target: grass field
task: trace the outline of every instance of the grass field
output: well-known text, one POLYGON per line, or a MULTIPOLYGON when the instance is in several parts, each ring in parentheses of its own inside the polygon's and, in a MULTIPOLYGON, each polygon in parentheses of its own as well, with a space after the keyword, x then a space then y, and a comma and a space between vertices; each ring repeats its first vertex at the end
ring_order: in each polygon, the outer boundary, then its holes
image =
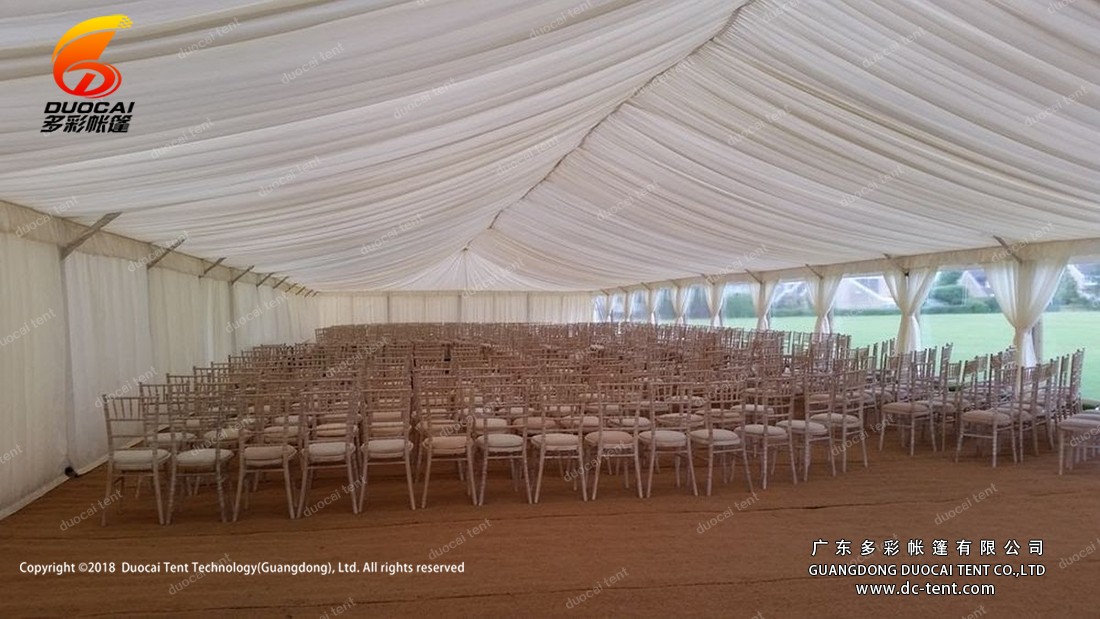
MULTIPOLYGON (((923 346, 936 346, 953 343, 953 359, 960 360, 1002 349, 1012 344, 1013 330, 1000 312, 987 314, 949 314, 927 315, 921 317, 923 346)), ((1068 353, 1083 347, 1087 350, 1083 384, 1084 397, 1100 399, 1100 312, 1066 312, 1046 313, 1043 322, 1044 356, 1048 358, 1068 353)), ((896 337, 899 317, 888 316, 843 316, 835 318, 836 331, 851 335, 855 346, 861 346, 896 337)), ((772 328, 795 331, 813 331, 815 317, 779 317, 772 320, 772 328)), ((755 328, 755 318, 726 320, 727 327, 755 328)))

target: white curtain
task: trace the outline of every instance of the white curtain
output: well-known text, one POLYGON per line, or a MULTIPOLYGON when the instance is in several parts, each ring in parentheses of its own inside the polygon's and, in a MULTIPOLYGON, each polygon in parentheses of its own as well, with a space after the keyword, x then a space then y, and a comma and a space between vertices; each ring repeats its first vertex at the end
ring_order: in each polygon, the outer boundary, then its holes
POLYGON ((419 295, 408 295, 394 294, 390 296, 390 318, 391 322, 403 323, 410 322, 425 322, 424 297, 419 295))
POLYGON ((492 294, 494 307, 493 322, 527 322, 528 318, 528 301, 527 294, 523 293, 516 293, 502 292, 492 294))
POLYGON ((624 312, 624 322, 631 322, 633 315, 635 292, 634 290, 626 290, 623 294, 624 304, 623 308, 624 312))
POLYGON ((299 322, 299 327, 302 341, 315 341, 315 330, 319 328, 320 322, 319 297, 302 295, 295 295, 298 301, 300 307, 299 322))
MULTIPOLYGON (((424 320, 427 322, 439 323, 448 322, 460 322, 460 300, 466 300, 457 294, 429 294, 424 297, 424 320)), ((476 293, 466 297, 476 296, 476 293)))
POLYGON ((326 294, 313 297, 317 310, 319 327, 325 327, 355 323, 352 299, 349 295, 339 294, 326 294))
POLYGON ((69 406, 71 411, 68 426, 68 456, 71 464, 80 474, 99 464, 107 451, 104 415, 99 398, 102 394, 125 396, 138 394, 140 383, 163 380, 163 372, 155 366, 150 321, 148 274, 144 264, 76 252, 67 257, 63 264, 69 331, 72 383, 69 406))
POLYGON ((920 310, 926 299, 938 270, 934 268, 912 268, 907 275, 899 271, 889 271, 883 274, 889 291, 901 313, 901 317, 896 345, 897 352, 904 354, 919 349, 922 341, 919 319, 920 310))
POLYGON ((0 378, 3 382, 0 397, 0 520, 66 479, 63 473, 67 454, 66 401, 68 356, 65 301, 57 246, 25 240, 16 236, 0 233, 0 281, 3 285, 0 301, 0 378))
POLYGON ((222 328, 234 336, 235 348, 239 351, 263 344, 268 343, 273 330, 265 326, 269 319, 265 317, 266 311, 262 306, 259 289, 252 284, 238 282, 232 286, 232 306, 233 310, 230 322, 222 328))
POLYGON ((464 322, 481 323, 494 322, 494 298, 487 293, 463 296, 461 302, 462 318, 464 322))
POLYGON ((351 296, 352 313, 351 322, 355 324, 375 324, 388 322, 388 297, 383 294, 364 295, 360 294, 351 296))
POLYGON ((150 321, 155 365, 162 374, 190 374, 193 367, 206 364, 207 317, 208 310, 201 282, 196 276, 161 268, 152 268, 148 273, 150 321))
POLYGON ((769 311, 777 289, 778 281, 765 281, 762 283, 754 280, 749 285, 754 309, 757 319, 756 330, 766 330, 770 328, 769 311))
POLYGON ((685 324, 686 307, 689 296, 690 289, 686 287, 677 285, 673 289, 673 295, 674 309, 676 317, 675 324, 685 324))
POLYGON ((601 319, 602 322, 610 322, 611 320, 613 309, 612 302, 613 304, 613 296, 609 293, 602 295, 603 301, 603 305, 601 319))
POLYGON ((1039 361, 1042 350, 1038 348, 1032 338, 1033 330, 1056 290, 1067 262, 1066 257, 1050 257, 1033 261, 996 263, 985 267, 987 279, 1005 317, 1015 330, 1014 341, 1017 351, 1017 359, 1021 365, 1031 367, 1039 361))
POLYGON ((656 324, 656 308, 658 289, 653 287, 648 287, 645 292, 646 312, 646 321, 651 324, 656 324))
POLYGON ((816 317, 814 333, 833 333, 833 327, 831 313, 842 279, 844 275, 826 275, 820 277, 816 276, 808 278, 806 282, 809 290, 809 295, 816 317))
POLYGON ((592 321, 592 314, 588 295, 584 293, 565 293, 561 295, 561 310, 557 317, 553 322, 564 324, 575 323, 587 323, 592 321))
POLYGON ((724 300, 724 284, 720 283, 712 282, 704 287, 705 297, 707 306, 711 321, 711 326, 716 327, 721 326, 722 322, 721 313, 724 300))
POLYGON ((211 361, 224 361, 235 352, 235 340, 232 334, 225 329, 231 323, 232 303, 229 285, 227 281, 223 281, 203 278, 200 285, 202 296, 204 324, 202 329, 203 337, 203 357, 207 363, 211 361))

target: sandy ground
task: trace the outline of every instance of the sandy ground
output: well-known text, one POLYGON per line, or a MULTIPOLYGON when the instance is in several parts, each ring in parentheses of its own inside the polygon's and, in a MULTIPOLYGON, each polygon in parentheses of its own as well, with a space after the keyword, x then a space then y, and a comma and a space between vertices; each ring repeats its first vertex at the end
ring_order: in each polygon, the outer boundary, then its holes
POLYGON ((871 467, 832 477, 819 452, 806 485, 778 472, 769 488, 749 495, 742 475, 707 498, 676 488, 669 470, 658 477, 651 499, 640 500, 616 478, 602 486, 598 501, 583 503, 555 469, 550 469, 541 504, 527 505, 500 469, 494 470, 485 507, 472 507, 451 472, 434 480, 428 508, 410 512, 401 480, 387 473, 376 476, 366 513, 354 516, 345 494, 326 507, 322 501, 341 485, 336 477, 318 479, 309 504, 322 504, 317 513, 300 520, 288 520, 280 484, 266 482, 238 523, 217 523, 212 491, 188 498, 172 526, 157 526, 151 500, 127 498, 122 515, 112 509, 110 526, 100 528, 98 515, 61 530, 103 497, 103 470, 67 483, 0 524, 0 617, 45 616, 328 617, 391 616, 448 617, 638 616, 809 617, 1100 617, 1090 584, 1100 581, 1100 464, 1089 463, 1060 478, 1051 452, 993 469, 971 451, 958 464, 925 446, 912 459, 891 440, 884 452, 871 451, 871 467), (812 576, 810 565, 855 562, 864 539, 875 540, 876 553, 861 560, 866 564, 935 564, 1044 565, 1043 576, 975 576, 934 577, 912 576, 812 576), (121 564, 216 562, 356 564, 359 573, 247 575, 211 573, 121 573, 121 564), (993 584, 994 595, 856 595, 856 583, 906 583, 993 584), (115 562, 116 572, 34 576, 19 572, 21 564, 115 562), (364 563, 461 564, 462 573, 364 573, 364 563), (900 555, 883 557, 883 539, 899 538, 900 555), (996 540, 996 556, 978 556, 980 539, 996 540), (836 557, 836 540, 852 540, 853 557, 836 557), (924 557, 907 557, 909 539, 924 541, 924 557), (930 557, 935 539, 948 540, 948 557, 930 557), (973 541, 972 556, 960 557, 955 545, 960 538, 973 541), (1004 546, 1012 538, 1022 545, 1019 556, 1006 556, 1004 546), (1029 554, 1029 540, 1043 540, 1043 555, 1029 554), (810 556, 816 539, 831 542, 810 556))

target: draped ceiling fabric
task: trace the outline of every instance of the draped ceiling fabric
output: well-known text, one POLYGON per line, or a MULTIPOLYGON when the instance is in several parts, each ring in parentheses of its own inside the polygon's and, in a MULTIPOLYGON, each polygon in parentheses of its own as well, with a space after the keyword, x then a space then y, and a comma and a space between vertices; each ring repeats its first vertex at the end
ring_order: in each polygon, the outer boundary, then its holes
MULTIPOLYGON (((994 234, 1012 242, 1100 237, 1100 165, 1095 151, 1100 139, 1100 7, 1094 2, 911 0, 808 2, 772 0, 547 0, 370 1, 133 0, 118 8, 89 10, 83 3, 9 0, 0 19, 0 82, 5 106, 0 125, 0 199, 44 211, 67 203, 64 215, 88 224, 107 212, 123 212, 107 229, 143 241, 165 243, 187 233, 181 252, 280 275, 322 291, 594 291, 717 274, 772 270, 991 246, 994 234), (53 82, 49 57, 56 42, 73 24, 110 11, 125 11, 134 26, 117 32, 100 60, 117 66, 124 80, 110 100, 136 103, 127 134, 40 133, 45 101, 70 100, 53 82)), ((393 299, 390 320, 460 319, 463 308, 448 299, 393 299)), ((244 325, 237 339, 255 341, 291 332, 293 305, 276 307, 274 324, 244 325)), ((276 299, 241 299, 261 306, 276 299)))

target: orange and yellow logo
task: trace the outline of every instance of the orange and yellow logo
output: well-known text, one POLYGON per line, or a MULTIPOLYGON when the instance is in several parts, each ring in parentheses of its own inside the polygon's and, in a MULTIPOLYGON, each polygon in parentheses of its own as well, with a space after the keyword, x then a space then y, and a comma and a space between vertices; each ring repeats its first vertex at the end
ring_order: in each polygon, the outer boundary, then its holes
POLYGON ((132 27, 132 21, 125 15, 109 15, 95 18, 81 22, 66 32, 57 43, 52 58, 54 80, 61 89, 73 95, 89 98, 102 98, 115 92, 121 84, 121 74, 113 65, 102 63, 98 61, 117 30, 132 27), (65 74, 73 72, 83 72, 74 88, 65 83, 65 74), (93 86, 97 76, 102 77, 102 82, 93 86))

